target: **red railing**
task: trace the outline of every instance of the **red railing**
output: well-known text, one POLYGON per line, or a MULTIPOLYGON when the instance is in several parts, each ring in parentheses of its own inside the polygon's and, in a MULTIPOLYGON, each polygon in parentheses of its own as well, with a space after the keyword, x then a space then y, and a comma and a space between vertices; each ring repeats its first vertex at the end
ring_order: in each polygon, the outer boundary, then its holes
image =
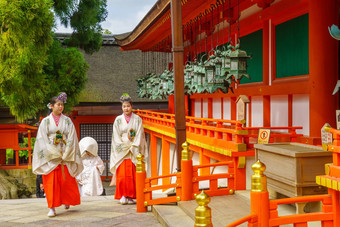
MULTIPOLYGON (((259 130, 265 128, 271 130, 270 143, 275 142, 296 142, 296 137, 302 137, 302 134, 297 134, 295 130, 302 129, 302 127, 243 127, 245 121, 228 120, 205 118, 193 117, 187 116, 186 118, 187 136, 188 142, 193 145, 206 148, 218 153, 230 156, 237 155, 232 152, 245 151, 249 151, 251 155, 254 155, 253 150, 254 145, 257 141, 258 133, 259 130)), ((145 110, 136 110, 135 113, 139 115, 143 120, 144 127, 150 131, 156 131, 162 134, 170 134, 175 137, 175 115, 173 114, 162 113, 145 110)), ((249 153, 244 153, 243 156, 249 156, 249 153)))
POLYGON ((160 204, 175 202, 176 202, 180 200, 182 186, 181 185, 181 174, 179 173, 174 173, 176 174, 171 174, 154 177, 146 178, 145 181, 144 191, 145 197, 145 206, 160 204), (157 191, 171 189, 171 188, 175 188, 175 195, 159 198, 153 198, 152 192, 157 191), (158 185, 151 185, 151 181, 154 180, 158 180, 166 178, 173 178, 175 177, 176 178, 176 182, 174 183, 158 185))
POLYGON ((209 196, 226 195, 233 194, 235 190, 234 183, 234 162, 230 161, 228 162, 222 162, 206 164, 193 166, 193 180, 192 178, 193 184, 193 194, 199 194, 199 182, 202 181, 209 181, 209 189, 205 190, 205 193, 209 195, 209 196), (201 169, 213 167, 217 167, 218 166, 227 166, 228 168, 228 172, 226 173, 219 173, 215 174, 203 175, 204 174, 199 175, 199 170, 201 169), (228 179, 228 181, 227 188, 219 188, 218 185, 218 180, 221 179, 228 179))
POLYGON ((252 177, 251 208, 251 215, 243 218, 237 221, 227 225, 227 227, 233 227, 248 222, 248 226, 276 226, 292 224, 296 227, 304 227, 308 225, 308 222, 320 221, 322 227, 335 227, 340 226, 340 155, 340 131, 326 126, 325 130, 333 134, 333 143, 325 146, 326 150, 333 152, 333 163, 328 165, 327 175, 321 176, 316 176, 316 180, 317 184, 324 186, 328 188, 328 195, 321 195, 297 197, 273 200, 269 200, 269 195, 266 186, 266 177, 263 173, 265 166, 258 161, 253 167, 255 173, 252 177), (282 216, 278 216, 278 205, 297 203, 315 202, 316 201, 321 202, 322 208, 320 212, 298 214, 282 216))
POLYGON ((0 126, 0 169, 30 169, 32 166, 32 149, 31 138, 33 133, 34 135, 37 130, 37 127, 35 127, 23 124, 4 124, 0 126), (24 148, 19 148, 19 133, 23 133, 27 134, 28 140, 28 147, 24 148), (15 154, 14 161, 15 159, 15 164, 10 164, 6 163, 6 149, 12 149, 15 154), (19 155, 19 151, 23 151, 28 150, 28 160, 24 163, 20 163, 19 155))
MULTIPOLYGON (((190 145, 190 150, 199 153, 200 157, 200 165, 192 166, 192 160, 182 160, 182 172, 177 174, 176 189, 182 192, 176 192, 176 198, 182 201, 194 199, 194 194, 199 194, 199 181, 209 181, 209 189, 204 191, 211 196, 232 194, 236 190, 245 189, 245 156, 254 156, 254 151, 252 138, 256 138, 260 128, 256 127, 243 127, 244 121, 227 120, 192 117, 186 116, 186 127, 187 141, 190 145), (211 174, 210 168, 215 166, 228 166, 228 171, 225 173, 211 174), (218 187, 218 179, 227 179, 227 184, 226 188, 218 187), (216 163, 210 163, 210 157, 220 161, 216 163)), ((145 178, 141 181, 143 186, 145 181, 145 187, 140 189, 143 197, 142 201, 148 205, 165 203, 165 199, 153 200, 151 191, 158 190, 163 190, 176 186, 170 183, 169 176, 173 176, 170 171, 169 144, 175 142, 176 133, 175 130, 175 115, 166 113, 147 111, 149 110, 137 110, 134 112, 142 118, 145 131, 150 134, 151 178, 145 178), (162 140, 162 149, 161 154, 162 172, 165 176, 158 176, 158 165, 157 138, 162 140), (162 178, 162 185, 158 185, 158 180, 162 178)), ((268 127, 273 131, 271 134, 272 138, 270 142, 276 142, 276 138, 288 138, 291 143, 298 137, 303 135, 295 133, 297 129, 302 129, 302 127, 268 127), (284 130, 288 132, 281 132, 284 130)), ((145 211, 145 206, 143 205, 139 212, 145 211)), ((166 200, 174 202, 174 198, 166 200)))

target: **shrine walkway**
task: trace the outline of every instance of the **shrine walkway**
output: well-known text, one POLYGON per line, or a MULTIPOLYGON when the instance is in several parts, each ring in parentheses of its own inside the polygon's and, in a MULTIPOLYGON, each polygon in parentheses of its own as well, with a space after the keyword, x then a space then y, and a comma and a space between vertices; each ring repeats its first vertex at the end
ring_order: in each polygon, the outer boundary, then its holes
MULTIPOLYGON (((46 200, 41 198, 18 199, 6 200, 0 200, 0 227, 15 226, 64 226, 90 227, 97 226, 134 227, 140 227, 144 226, 153 227, 159 227, 163 226, 172 227, 186 227, 194 226, 194 214, 197 204, 195 200, 180 202, 178 206, 174 205, 160 205, 154 206, 153 212, 136 213, 136 205, 121 205, 113 197, 114 191, 114 187, 108 187, 109 182, 104 181, 103 184, 106 190, 106 196, 87 197, 82 199, 81 205, 73 207, 65 211, 63 207, 56 208, 57 216, 52 218, 47 217, 48 210, 46 200)), ((212 210, 212 221, 214 227, 221 227, 249 214, 250 211, 249 190, 237 191, 233 196, 218 196, 212 197, 209 206, 212 210)), ((279 215, 287 215, 295 213, 295 207, 288 205, 284 205, 279 210, 279 215)), ((309 223, 309 227, 319 227, 320 223, 309 223)), ((242 225, 240 227, 244 227, 247 225, 242 225)), ((284 225, 288 227, 292 225, 284 225)))
POLYGON ((57 216, 52 218, 47 217, 48 210, 46 200, 41 198, 2 200, 0 202, 0 227, 15 226, 65 226, 89 227, 98 226, 132 227, 136 226, 161 227, 162 226, 157 220, 151 212, 141 213, 136 213, 136 205, 120 205, 117 200, 113 200, 113 196, 98 196, 92 197, 83 198, 81 205, 72 207, 68 210, 65 210, 61 207, 56 208, 57 216))

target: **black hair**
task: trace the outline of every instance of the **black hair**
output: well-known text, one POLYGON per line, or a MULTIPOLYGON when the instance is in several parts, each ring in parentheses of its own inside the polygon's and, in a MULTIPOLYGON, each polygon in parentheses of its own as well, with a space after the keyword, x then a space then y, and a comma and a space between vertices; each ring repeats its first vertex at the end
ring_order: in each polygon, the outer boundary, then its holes
POLYGON ((51 98, 51 99, 50 103, 53 107, 56 102, 57 104, 58 99, 58 98, 59 97, 55 96, 51 98))

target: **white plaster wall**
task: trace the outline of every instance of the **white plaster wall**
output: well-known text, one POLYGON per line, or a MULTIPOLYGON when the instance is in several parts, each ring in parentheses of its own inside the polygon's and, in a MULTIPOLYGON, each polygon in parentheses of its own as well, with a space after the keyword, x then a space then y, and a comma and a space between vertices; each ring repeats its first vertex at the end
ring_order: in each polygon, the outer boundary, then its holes
POLYGON ((293 126, 301 126, 304 128, 301 130, 299 130, 295 131, 299 134, 302 134, 306 136, 309 136, 309 121, 310 117, 309 108, 309 96, 305 94, 300 94, 298 95, 293 95, 292 100, 292 122, 293 126))
POLYGON ((213 111, 212 109, 213 113, 213 118, 216 119, 221 119, 221 98, 214 98, 213 101, 212 107, 213 111))
MULTIPOLYGON (((195 152, 194 153, 193 151, 192 156, 193 165, 198 165, 200 164, 199 157, 199 153, 195 152)), ((208 188, 209 186, 209 182, 207 181, 200 181, 199 184, 199 188, 208 188)))
POLYGON ((252 127, 263 127, 263 100, 262 96, 253 96, 251 99, 251 109, 252 121, 251 123, 252 127))
POLYGON ((246 122, 246 127, 249 127, 249 109, 250 103, 247 103, 246 106, 246 119, 247 117, 246 122))
POLYGON ((203 118, 208 118, 208 99, 203 99, 203 118))
POLYGON ((251 167, 257 160, 255 162, 255 157, 246 157, 246 168, 245 166, 246 170, 246 190, 250 190, 251 188, 251 177, 254 173, 251 167))
MULTIPOLYGON (((175 149, 175 144, 171 143, 170 144, 170 161, 169 159, 170 163, 170 174, 178 172, 177 171, 177 160, 176 162, 177 155, 175 149)), ((177 178, 173 177, 170 179, 171 183, 175 183, 176 179, 177 178)))
POLYGON ((279 95, 275 96, 271 96, 271 127, 287 127, 288 125, 288 95, 279 95))
POLYGON ((199 153, 195 152, 192 152, 192 157, 193 165, 199 165, 199 153))
POLYGON ((201 99, 195 99, 195 117, 201 117, 201 99))
MULTIPOLYGON (((211 174, 227 173, 228 171, 228 167, 226 166, 218 166, 216 167, 211 169, 211 174)), ((218 186, 221 187, 227 187, 228 185, 228 181, 225 177, 224 179, 218 179, 218 186)), ((217 160, 211 159, 211 163, 215 163, 216 161, 217 160)))
POLYGON ((223 119, 227 120, 231 120, 231 102, 230 98, 223 98, 223 119))

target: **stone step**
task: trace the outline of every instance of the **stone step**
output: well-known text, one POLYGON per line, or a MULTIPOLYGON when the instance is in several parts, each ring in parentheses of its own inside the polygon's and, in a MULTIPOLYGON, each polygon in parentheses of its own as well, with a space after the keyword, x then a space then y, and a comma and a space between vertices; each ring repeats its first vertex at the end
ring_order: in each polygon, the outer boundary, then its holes
MULTIPOLYGON (((244 193, 227 196, 219 196, 211 197, 211 202, 207 205, 211 208, 212 218, 212 222, 214 227, 221 227, 233 222, 241 218, 250 214, 250 203, 248 195, 249 191, 244 193)), ((152 209, 155 216, 162 225, 166 227, 189 226, 194 226, 195 218, 195 210, 198 205, 195 199, 188 201, 183 201, 179 202, 177 206, 175 205, 154 205, 152 209)), ((246 224, 239 226, 248 226, 246 224)))
POLYGON ((152 211, 154 215, 161 224, 166 227, 173 227, 184 226, 193 227, 194 225, 194 220, 189 217, 180 207, 174 204, 175 205, 155 205, 152 207, 152 211))

